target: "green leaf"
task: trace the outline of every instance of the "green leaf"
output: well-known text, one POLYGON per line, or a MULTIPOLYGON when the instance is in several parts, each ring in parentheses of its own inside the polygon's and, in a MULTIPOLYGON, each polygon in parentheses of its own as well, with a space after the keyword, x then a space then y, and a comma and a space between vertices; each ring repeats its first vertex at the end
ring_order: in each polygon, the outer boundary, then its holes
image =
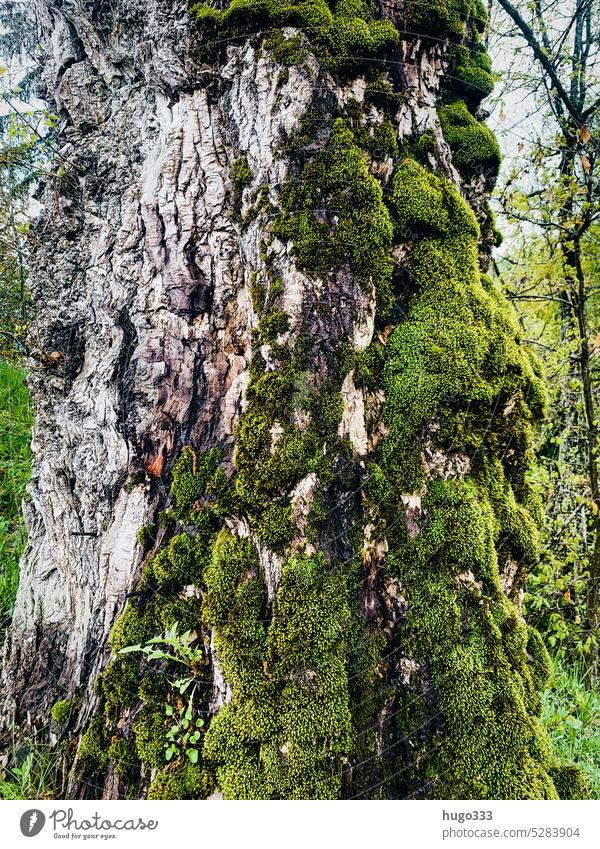
POLYGON ((143 650, 142 649, 141 645, 137 644, 139 645, 134 645, 128 646, 124 648, 119 651, 119 654, 125 654, 134 652, 139 651, 143 650))
POLYGON ((189 759, 192 764, 196 764, 198 761, 199 754, 197 749, 193 748, 189 749, 187 749, 187 754, 189 759))

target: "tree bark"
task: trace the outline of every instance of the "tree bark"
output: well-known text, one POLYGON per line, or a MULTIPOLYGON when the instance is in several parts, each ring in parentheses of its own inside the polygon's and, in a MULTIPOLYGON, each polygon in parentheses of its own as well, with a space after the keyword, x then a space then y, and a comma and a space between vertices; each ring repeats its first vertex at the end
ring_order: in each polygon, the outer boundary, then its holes
MULTIPOLYGON (((529 543, 536 534, 525 474, 531 447, 530 424, 541 404, 538 374, 517 341, 505 303, 479 275, 489 260, 490 137, 465 107, 461 115, 489 152, 465 157, 469 139, 446 142, 436 106, 456 103, 457 41, 475 51, 477 26, 413 20, 430 35, 397 37, 391 24, 410 32, 402 2, 387 1, 355 13, 350 36, 343 13, 325 36, 303 20, 208 18, 194 22, 185 2, 37 2, 36 13, 46 47, 43 82, 60 118, 55 177, 39 189, 44 209, 32 236, 33 338, 48 358, 31 364, 29 383, 35 404, 34 469, 27 506, 29 536, 13 622, 3 651, 3 722, 44 725, 52 704, 67 701, 76 712, 66 721, 54 710, 51 731, 81 741, 68 792, 76 796, 309 797, 552 797, 576 793, 577 779, 556 765, 536 715, 548 657, 513 606, 535 554, 529 543), (192 708, 205 718, 199 761, 164 757, 164 706, 177 707, 168 661, 141 662, 117 653, 166 629, 188 618, 202 656, 192 708), (338 37, 360 58, 346 61, 338 37)), ((457 134, 454 112, 445 111, 445 132, 457 134)))

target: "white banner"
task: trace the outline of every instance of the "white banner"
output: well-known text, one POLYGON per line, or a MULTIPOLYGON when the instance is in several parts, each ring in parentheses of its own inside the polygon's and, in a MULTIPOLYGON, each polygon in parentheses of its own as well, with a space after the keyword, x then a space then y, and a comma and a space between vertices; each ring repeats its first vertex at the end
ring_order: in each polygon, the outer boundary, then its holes
POLYGON ((554 802, 498 801, 491 802, 413 801, 313 802, 265 801, 227 803, 171 801, 158 802, 136 801, 5 802, 0 803, 0 846, 47 847, 70 843, 135 847, 190 849, 194 847, 246 847, 259 843, 262 849, 284 849, 289 843, 308 842, 311 849, 321 849, 330 845, 334 849, 370 849, 381 847, 417 849, 435 847, 530 847, 592 849, 600 847, 600 803, 591 801, 554 802))

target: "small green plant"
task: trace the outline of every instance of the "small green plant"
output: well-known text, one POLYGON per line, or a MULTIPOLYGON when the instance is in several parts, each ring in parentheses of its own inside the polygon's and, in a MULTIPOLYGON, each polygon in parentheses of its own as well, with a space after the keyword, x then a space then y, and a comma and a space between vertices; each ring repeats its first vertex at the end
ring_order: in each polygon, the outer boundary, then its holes
POLYGON ((169 661, 185 666, 189 674, 170 682, 171 688, 168 692, 164 707, 165 717, 171 721, 164 744, 166 762, 185 754, 193 765, 199 761, 199 751, 197 745, 201 737, 204 721, 199 715, 199 710, 196 700, 198 685, 198 678, 207 661, 201 647, 197 644, 198 636, 196 632, 189 630, 179 635, 177 621, 165 634, 154 637, 144 645, 139 644, 128 646, 120 650, 120 654, 143 652, 148 661, 157 660, 169 661))

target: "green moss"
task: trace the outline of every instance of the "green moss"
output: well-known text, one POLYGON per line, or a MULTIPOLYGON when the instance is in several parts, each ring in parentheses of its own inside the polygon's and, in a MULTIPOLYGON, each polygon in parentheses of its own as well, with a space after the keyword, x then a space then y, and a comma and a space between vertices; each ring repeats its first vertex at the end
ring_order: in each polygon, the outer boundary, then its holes
POLYGON ((144 612, 129 601, 123 613, 116 621, 111 632, 110 639, 110 644, 112 651, 116 654, 122 649, 133 644, 143 644, 146 639, 151 636, 150 629, 151 626, 146 619, 144 612))
POLYGON ((365 156, 356 144, 351 130, 339 119, 333 122, 327 147, 306 164, 298 182, 291 182, 282 188, 281 194, 284 213, 274 221, 273 235, 292 242, 297 265, 304 270, 321 275, 349 266, 359 282, 366 287, 374 286, 377 294, 379 311, 383 317, 391 308, 391 263, 389 254, 392 241, 392 225, 379 182, 369 173, 365 156), (317 219, 314 209, 329 210, 317 219))
POLYGON ((244 189, 251 185, 252 181, 252 174, 246 156, 235 160, 232 164, 232 180, 234 191, 234 207, 237 215, 241 210, 243 193, 244 189))
POLYGON ((148 800, 171 800, 204 799, 211 795, 214 789, 215 783, 214 775, 203 767, 189 763, 181 763, 174 769, 170 768, 161 770, 154 779, 148 791, 148 800))
POLYGON ((102 678, 102 690, 105 700, 105 716, 111 720, 124 709, 133 707, 138 699, 139 660, 132 655, 127 656, 118 656, 112 659, 107 665, 102 678))
MULTIPOLYGON (((263 266, 247 283, 258 324, 252 330, 253 356, 244 407, 237 426, 233 477, 228 481, 219 450, 202 454, 186 448, 175 465, 164 544, 145 566, 139 590, 115 626, 111 640, 113 651, 145 640, 176 622, 210 642, 232 696, 208 722, 194 766, 184 756, 166 764, 167 709, 174 704, 174 665, 132 654, 112 658, 102 683, 107 718, 113 730, 122 711, 135 704, 133 765, 157 770, 149 798, 204 798, 218 788, 227 799, 340 798, 345 765, 356 762, 355 790, 399 797, 420 788, 423 795, 441 798, 557 798, 561 776, 539 722, 539 689, 548 675, 547 655, 538 635, 527 628, 500 585, 499 561, 521 561, 524 571, 537 559, 538 514, 528 477, 532 459, 532 427, 543 411, 544 395, 537 366, 522 348, 518 327, 506 301, 478 270, 480 226, 456 187, 408 157, 398 163, 385 197, 372 161, 400 155, 392 115, 399 101, 384 70, 369 73, 366 100, 385 112, 350 101, 344 121, 323 112, 309 115, 293 141, 300 172, 279 191, 280 211, 260 243, 263 266), (343 406, 341 383, 351 371, 356 385, 383 392, 385 433, 371 459, 363 516, 377 517, 390 549, 381 577, 398 613, 394 625, 364 618, 363 575, 351 557, 338 565, 324 542, 341 494, 358 493, 362 476, 351 444, 338 435, 343 406), (298 268, 322 278, 350 274, 377 303, 377 341, 357 355, 346 339, 332 340, 332 350, 316 351, 308 329, 292 327, 284 308, 274 237, 290 243, 298 268), (381 709, 397 704, 385 732, 407 755, 398 780, 398 753, 379 758, 381 709), (315 475, 314 497, 306 519, 292 512, 292 491, 307 475, 315 475), (393 268, 393 243, 406 245, 402 270, 393 268), (422 504, 405 524, 405 495, 422 504), (262 546, 281 556, 266 559, 262 546)), ((371 57, 383 58, 398 36, 389 21, 377 20, 375 5, 361 0, 302 2, 275 0, 233 0, 224 10, 195 5, 193 12, 206 30, 216 26, 231 34, 274 30, 262 43, 284 70, 303 61, 308 43, 345 73, 371 57), (287 38, 278 27, 301 26, 307 35, 287 38)), ((422 16, 428 30, 455 40, 455 91, 467 100, 440 107, 440 122, 462 173, 494 174, 500 158, 493 136, 469 112, 489 64, 478 44, 481 0, 436 1, 433 6, 409 4, 407 15, 422 16)), ((196 670, 197 708, 208 714, 213 675, 206 652, 207 669, 196 670)), ((245 157, 232 164, 237 207, 253 178, 245 157)), ((436 139, 428 133, 409 148, 422 164, 435 159, 436 139)), ((364 539, 359 520, 343 542, 360 563, 364 539)), ((271 212, 268 186, 252 193, 252 217, 271 212)), ((109 748, 116 765, 125 763, 126 742, 116 737, 109 748)), ((379 400, 366 409, 368 427, 379 425, 379 400)))
POLYGON ((100 716, 94 716, 83 735, 78 749, 77 760, 78 773, 83 777, 87 777, 104 772, 108 763, 108 743, 105 726, 100 716))
POLYGON ((377 71, 377 69, 371 68, 369 71, 369 79, 365 91, 365 104, 372 104, 380 108, 387 114, 394 114, 405 99, 405 94, 400 92, 395 91, 387 76, 377 71))
POLYGON ((274 30, 263 42, 264 46, 270 53, 273 60, 283 65, 287 68, 301 64, 306 57, 307 52, 304 43, 302 35, 298 34, 288 37, 280 30, 274 30))
POLYGON ((552 676, 552 663, 547 649, 539 632, 534 628, 529 625, 528 630, 527 651, 528 657, 531 667, 531 675, 535 689, 540 692, 548 686, 552 676))
POLYGON ((377 19, 375 4, 370 0, 336 0, 333 11, 326 0, 232 0, 222 12, 201 3, 191 7, 191 12, 203 30, 208 30, 216 28, 228 31, 233 35, 240 33, 247 35, 249 31, 294 26, 302 28, 317 50, 323 54, 338 58, 338 62, 333 67, 346 69, 358 67, 367 58, 383 56, 398 43, 398 33, 391 21, 377 19))
POLYGON ((136 536, 138 543, 142 549, 150 548, 155 540, 155 530, 153 524, 148 524, 139 529, 136 536))
POLYGON ((473 117, 463 101, 457 101, 451 104, 438 108, 438 114, 444 135, 452 151, 454 163, 459 170, 469 174, 478 170, 495 177, 499 167, 501 156, 498 144, 492 131, 473 117))
POLYGON ((164 711, 162 705, 147 704, 141 709, 133 725, 136 749, 139 757, 142 762, 157 770, 165 766, 165 739, 166 727, 164 711))
POLYGON ((496 78, 492 71, 490 58, 482 44, 475 44, 472 49, 462 46, 457 47, 455 53, 455 65, 449 80, 450 91, 453 97, 462 98, 468 105, 471 111, 475 111, 481 101, 492 93, 496 80, 496 78))
POLYGON ((220 466, 223 454, 217 447, 207 452, 196 452, 187 445, 173 467, 171 493, 174 503, 172 514, 175 519, 192 519, 203 527, 204 520, 220 516, 225 508, 223 502, 226 495, 227 481, 224 471, 220 466))
POLYGON ((487 14, 481 3, 476 0, 431 0, 426 3, 419 3, 415 2, 407 4, 404 16, 405 29, 410 33, 421 35, 430 35, 440 38, 448 38, 452 41, 461 41, 465 36, 467 23, 478 29, 486 24, 487 14))
POLYGON ((589 787, 587 779, 581 769, 575 765, 560 765, 555 767, 551 770, 552 778, 557 789, 559 798, 563 800, 585 800, 589 799, 589 787))
POLYGON ((108 758, 114 762, 115 771, 120 778, 127 784, 131 783, 134 779, 139 767, 136 748, 133 741, 121 737, 113 741, 110 746, 108 752, 108 758))
MULTIPOLYGON (((412 243, 407 268, 412 295, 403 320, 390 335, 382 378, 387 400, 382 414, 389 429, 371 471, 370 492, 392 511, 400 493, 420 493, 422 505, 416 531, 397 530, 391 537, 389 568, 402 585, 409 609, 400 642, 428 670, 443 724, 416 752, 413 781, 428 787, 427 795, 438 798, 557 798, 550 771, 555 761, 538 719, 540 704, 537 692, 547 673, 547 658, 536 636, 529 632, 500 587, 497 551, 532 564, 537 556, 537 531, 526 505, 526 473, 532 458, 532 424, 543 410, 544 394, 537 372, 520 342, 517 324, 508 304, 479 273, 477 245, 479 230, 473 214, 454 186, 411 160, 404 160, 395 172, 391 202, 398 237, 412 243), (428 438, 459 465, 461 477, 437 480, 421 449, 428 438), (512 443, 513 453, 503 449, 512 443)), ((422 726, 428 707, 401 716, 401 732, 422 726)))

